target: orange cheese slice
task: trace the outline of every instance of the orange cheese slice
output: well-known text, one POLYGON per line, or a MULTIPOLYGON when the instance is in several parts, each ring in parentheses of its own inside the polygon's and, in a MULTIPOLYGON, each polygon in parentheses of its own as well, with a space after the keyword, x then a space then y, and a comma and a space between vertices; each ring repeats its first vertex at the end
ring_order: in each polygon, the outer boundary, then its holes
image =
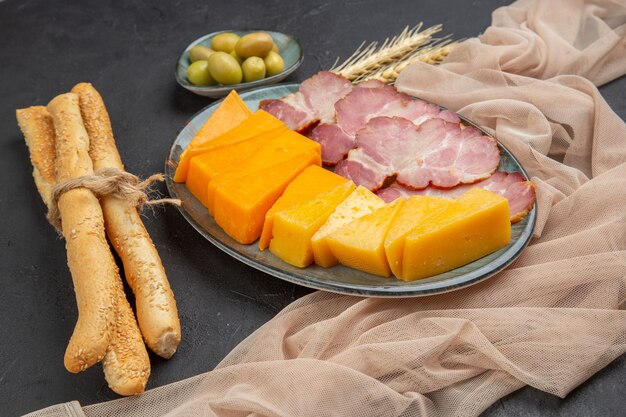
POLYGON ((174 182, 185 182, 187 177, 187 173, 190 156, 189 152, 194 148, 199 147, 235 127, 249 117, 252 113, 234 89, 231 92, 210 116, 191 141, 186 150, 181 154, 176 172, 174 178, 174 182))
POLYGON ((325 222, 339 204, 354 190, 355 186, 353 182, 346 182, 327 192, 317 195, 314 199, 275 213, 272 231, 273 236, 269 245, 269 250, 275 255, 284 261, 292 265, 303 268, 313 263, 313 252, 311 244, 311 237, 325 222))
POLYGON ((217 148, 192 157, 189 164, 189 168, 186 186, 191 192, 203 205, 207 206, 207 194, 208 184, 215 175, 237 165, 241 162, 250 158, 260 149, 268 144, 273 139, 278 135, 275 131, 272 131, 260 134, 243 141, 227 146, 217 148))
POLYGON ((219 172, 215 173, 208 183, 208 187, 206 193, 206 206, 212 216, 214 212, 214 198, 215 190, 223 184, 236 177, 248 175, 275 164, 281 163, 294 157, 299 154, 313 151, 318 153, 321 157, 321 147, 319 143, 305 137, 291 130, 285 130, 269 140, 250 157, 219 172))
POLYGON ((270 209, 266 215, 261 236, 259 242, 259 249, 263 250, 268 247, 272 236, 273 223, 275 214, 283 210, 313 199, 317 195, 330 190, 348 181, 347 179, 321 167, 314 165, 306 169, 290 183, 283 194, 270 209))
POLYGON ((362 217, 355 219, 327 236, 327 242, 333 255, 343 265, 372 274, 387 277, 391 276, 391 272, 384 248, 384 239, 398 211, 406 202, 400 198, 362 217))
POLYGON ((287 129, 283 122, 263 110, 258 110, 239 124, 226 132, 210 140, 194 146, 189 146, 181 156, 174 180, 178 182, 185 182, 188 176, 189 166, 191 159, 196 156, 216 149, 232 145, 252 138, 259 135, 272 132, 277 133, 287 129))
POLYGON ((424 278, 446 272, 476 260, 505 246, 509 242, 511 234, 510 217, 507 198, 480 188, 471 188, 447 208, 425 221, 420 223, 406 236, 404 244, 402 279, 408 281, 424 278))
POLYGON ((314 262, 318 265, 324 267, 330 267, 335 265, 339 262, 332 253, 326 239, 333 231, 349 223, 355 219, 362 217, 385 205, 385 202, 379 197, 363 186, 359 186, 336 208, 327 221, 313 236, 311 240, 314 256, 314 262))
POLYGON ((311 151, 299 155, 289 160, 271 166, 248 175, 237 177, 220 185, 215 191, 214 214, 215 221, 228 235, 241 244, 249 244, 257 240, 261 233, 266 213, 284 191, 288 184, 301 172, 312 164, 321 165, 320 153, 311 151))
POLYGON ((418 223, 428 222, 431 217, 450 206, 450 204, 456 204, 455 200, 440 197, 422 196, 410 196, 395 217, 385 238, 384 247, 388 262, 392 272, 396 277, 401 277, 402 273, 404 246, 404 242, 407 235, 416 227, 418 223))

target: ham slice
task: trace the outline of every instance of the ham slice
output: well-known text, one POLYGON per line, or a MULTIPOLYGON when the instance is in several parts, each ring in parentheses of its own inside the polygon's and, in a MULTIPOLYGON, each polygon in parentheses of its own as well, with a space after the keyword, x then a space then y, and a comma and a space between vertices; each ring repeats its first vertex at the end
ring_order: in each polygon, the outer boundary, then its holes
POLYGON ((374 118, 384 116, 405 118, 418 125, 427 120, 434 118, 441 118, 448 121, 458 123, 459 119, 454 113, 447 111, 442 112, 438 106, 421 100, 415 99, 406 94, 397 92, 395 88, 378 81, 372 80, 361 83, 342 99, 335 103, 336 123, 323 123, 319 125, 312 131, 311 139, 318 141, 322 146, 322 160, 327 165, 334 165, 346 157, 349 151, 354 148, 357 131, 364 127, 368 121, 374 118))
POLYGON ((337 123, 347 134, 354 136, 356 132, 365 126, 370 119, 383 116, 396 117, 401 117, 418 124, 430 118, 438 117, 440 111, 437 105, 427 103, 421 100, 414 99, 406 94, 397 92, 393 86, 384 85, 372 88, 360 86, 355 88, 352 92, 335 104, 337 123))
POLYGON ((477 129, 437 118, 430 119, 417 126, 407 119, 396 117, 377 117, 370 120, 365 127, 356 134, 356 148, 350 151, 347 158, 337 165, 334 172, 374 191, 382 187, 384 183, 394 176, 399 183, 413 189, 423 189, 430 185, 443 188, 450 188, 460 184, 470 184, 489 177, 498 168, 500 156, 496 141, 492 138, 484 135, 477 129))
POLYGON ((322 123, 331 123, 335 121, 335 103, 350 93, 353 89, 353 84, 347 79, 339 75, 329 72, 320 72, 301 83, 300 90, 308 106, 314 113, 317 119, 322 123))
POLYGON ((274 100, 265 100, 260 103, 260 108, 268 112, 284 122, 288 128, 304 134, 319 123, 333 123, 335 119, 335 113, 334 104, 353 90, 352 82, 341 76, 330 72, 320 72, 301 83, 298 91, 280 99, 274 100))
POLYGON ((456 198, 463 194, 471 187, 479 187, 494 192, 503 196, 508 200, 509 204, 510 218, 512 223, 516 223, 524 218, 532 208, 536 197, 535 192, 535 185, 531 182, 526 180, 519 172, 509 173, 501 171, 497 171, 490 177, 482 181, 469 185, 462 185, 449 189, 443 189, 432 187, 428 187, 421 190, 411 190, 395 182, 391 186, 379 190, 376 194, 386 202, 390 202, 399 197, 408 197, 412 195, 425 195, 452 198, 456 198))
POLYGON ((313 127, 317 122, 311 115, 309 110, 305 104, 301 94, 298 92, 280 99, 272 100, 265 100, 260 103, 260 108, 266 111, 285 123, 289 129, 302 133, 313 127))
POLYGON ((347 133, 335 123, 330 124, 320 124, 312 130, 309 138, 320 143, 322 151, 322 162, 326 165, 333 166, 345 158, 350 150, 354 148, 355 144, 355 136, 347 133))

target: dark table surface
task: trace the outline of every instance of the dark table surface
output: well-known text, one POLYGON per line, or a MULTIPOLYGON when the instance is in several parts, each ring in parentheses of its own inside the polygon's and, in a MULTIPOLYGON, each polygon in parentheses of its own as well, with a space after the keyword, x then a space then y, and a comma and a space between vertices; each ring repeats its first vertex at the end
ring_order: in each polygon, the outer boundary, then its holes
MULTIPOLYGON (((212 102, 178 87, 173 75, 176 58, 189 42, 206 33, 233 28, 266 28, 294 34, 303 42, 305 63, 286 81, 300 81, 334 63, 336 57, 347 57, 362 41, 382 40, 399 32, 404 26, 423 21, 426 27, 442 22, 445 34, 453 33, 455 38, 475 37, 489 25, 491 11, 509 2, 505 0, 478 0, 467 2, 447 0, 382 2, 375 0, 337 2, 221 1, 101 1, 0 0, 0 104, 2 192, 0 199, 0 272, 0 416, 15 416, 61 402, 77 400, 84 405, 118 398, 106 385, 99 365, 75 376, 63 368, 63 355, 77 317, 71 278, 66 263, 64 243, 45 219, 45 209, 33 183, 27 149, 15 122, 14 109, 45 103, 82 80, 91 82, 104 95, 121 155, 128 170, 142 177, 163 171, 165 155, 177 134, 193 114, 212 102)), ((232 348, 281 309, 310 290, 274 278, 242 264, 211 245, 190 226, 175 208, 157 209, 143 218, 159 251, 178 302, 184 338, 176 355, 169 362, 152 355, 152 375, 147 388, 157 387, 211 370, 232 348)), ((484 416, 626 416, 626 361, 622 356, 562 400, 531 388, 524 388, 489 407, 484 416)), ((626 77, 600 88, 605 98, 623 119, 626 114, 626 77)))

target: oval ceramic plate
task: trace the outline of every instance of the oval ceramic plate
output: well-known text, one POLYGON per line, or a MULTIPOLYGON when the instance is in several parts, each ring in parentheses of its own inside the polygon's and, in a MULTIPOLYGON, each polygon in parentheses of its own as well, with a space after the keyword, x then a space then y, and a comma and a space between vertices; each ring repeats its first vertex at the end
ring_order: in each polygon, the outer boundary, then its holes
POLYGON ((280 32, 261 30, 230 30, 226 31, 215 32, 204 36, 194 41, 186 48, 178 59, 175 74, 175 78, 180 85, 190 91, 199 95, 215 98, 224 97, 232 90, 242 91, 278 83, 296 70, 301 64, 303 60, 303 53, 302 48, 299 42, 294 36, 280 32), (186 75, 187 69, 191 63, 188 57, 188 52, 194 45, 202 45, 210 47, 211 41, 214 36, 227 32, 235 33, 240 36, 256 32, 264 32, 271 35, 285 63, 285 70, 279 74, 256 81, 233 85, 197 86, 192 84, 187 80, 186 75))
MULTIPOLYGON (((175 170, 170 162, 165 166, 167 187, 172 197, 181 199, 183 204, 180 210, 189 223, 202 235, 219 248, 240 261, 264 272, 282 279, 311 288, 362 296, 395 297, 421 296, 445 292, 473 285, 494 275, 512 262, 529 243, 536 218, 535 208, 521 221, 512 226, 512 236, 508 245, 494 253, 464 266, 442 274, 417 281, 407 282, 392 278, 385 278, 372 275, 339 265, 328 269, 313 265, 303 269, 295 267, 283 262, 268 251, 259 251, 257 243, 246 245, 239 244, 229 237, 214 221, 206 209, 189 191, 184 184, 174 183, 172 179, 175 170)), ((181 153, 188 145, 195 134, 220 103, 217 102, 200 111, 181 131, 172 146, 168 157, 168 161, 178 161, 181 153)), ((260 101, 266 99, 279 98, 296 91, 299 84, 283 84, 259 89, 241 94, 242 98, 253 111, 257 109, 260 101)), ((509 172, 520 172, 528 178, 522 167, 507 149, 500 145, 501 158, 500 169, 509 172)))

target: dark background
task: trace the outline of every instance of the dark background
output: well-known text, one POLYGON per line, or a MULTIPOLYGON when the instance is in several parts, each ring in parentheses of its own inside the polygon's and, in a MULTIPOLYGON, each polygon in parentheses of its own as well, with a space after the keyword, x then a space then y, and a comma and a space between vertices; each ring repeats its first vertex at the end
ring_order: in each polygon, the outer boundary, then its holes
MULTIPOLYGON (((0 0, 0 155, 2 167, 0 209, 0 416, 15 416, 61 402, 77 400, 83 405, 118 398, 105 384, 100 364, 76 376, 63 368, 63 355, 77 316, 71 278, 66 263, 64 243, 45 219, 45 209, 33 183, 27 149, 15 122, 14 109, 45 103, 82 80, 92 82, 106 100, 121 155, 129 171, 143 177, 163 170, 165 157, 176 135, 193 114, 212 102, 180 88, 174 80, 174 63, 187 44, 205 33, 234 28, 263 28, 295 34, 305 47, 305 63, 286 81, 300 81, 334 63, 336 57, 346 58, 363 41, 381 40, 423 20, 426 27, 442 22, 445 34, 452 33, 456 39, 479 35, 489 24, 491 11, 509 1, 376 1, 315 2, 241 1, 45 1, 0 0)), ((211 370, 234 346, 296 298, 311 292, 249 268, 213 247, 188 224, 174 207, 145 213, 144 221, 161 255, 179 306, 184 338, 176 355, 168 362, 153 355, 149 389, 211 370)), ((483 416, 625 416, 624 399, 626 395, 626 361, 622 356, 562 400, 531 388, 522 389, 491 406, 483 416)), ((623 119, 626 114, 626 77, 601 88, 602 95, 623 119)))

